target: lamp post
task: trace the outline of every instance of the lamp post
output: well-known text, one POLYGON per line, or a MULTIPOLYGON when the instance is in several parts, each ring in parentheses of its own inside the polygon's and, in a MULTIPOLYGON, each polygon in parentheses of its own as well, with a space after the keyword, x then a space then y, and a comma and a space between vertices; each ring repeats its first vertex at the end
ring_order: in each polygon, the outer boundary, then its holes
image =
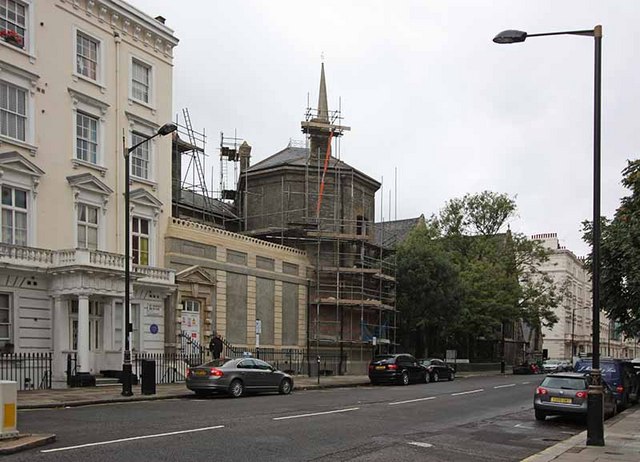
POLYGON ((126 141, 123 135, 123 151, 125 162, 125 278, 124 317, 125 327, 124 332, 125 338, 122 371, 122 396, 133 396, 131 379, 132 371, 130 344, 130 334, 132 330, 130 320, 130 285, 131 281, 130 266, 130 158, 130 154, 137 148, 158 136, 163 136, 171 133, 177 129, 176 124, 168 123, 160 127, 157 132, 141 141, 130 148, 126 148, 126 141))
POLYGON ((523 31, 507 30, 496 35, 493 42, 501 44, 524 42, 529 37, 560 35, 576 35, 594 37, 595 48, 594 65, 594 123, 593 146, 593 190, 592 279, 592 361, 591 382, 588 393, 587 440, 587 445, 596 446, 604 446, 603 404, 603 397, 600 366, 600 301, 599 297, 600 281, 600 176, 601 140, 601 65, 602 25, 597 25, 591 30, 584 30, 529 34, 523 31))

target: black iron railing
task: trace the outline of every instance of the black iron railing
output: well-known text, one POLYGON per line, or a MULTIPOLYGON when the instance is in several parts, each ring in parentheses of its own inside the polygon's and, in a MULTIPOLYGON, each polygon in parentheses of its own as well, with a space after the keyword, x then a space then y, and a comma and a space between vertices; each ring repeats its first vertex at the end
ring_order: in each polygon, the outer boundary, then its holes
POLYGON ((52 385, 52 352, 45 353, 26 353, 0 354, 0 379, 7 380, 16 381, 20 390, 50 389, 52 385))
POLYGON ((135 353, 133 356, 133 374, 140 376, 142 369, 142 361, 148 360, 155 361, 156 383, 161 384, 184 382, 186 377, 186 372, 187 368, 196 366, 205 362, 205 355, 202 353, 193 354, 177 353, 173 354, 159 353, 135 353))
POLYGON ((181 343, 181 350, 183 354, 193 355, 194 354, 203 354, 207 351, 205 349, 198 341, 191 338, 183 332, 180 332, 179 336, 181 343))

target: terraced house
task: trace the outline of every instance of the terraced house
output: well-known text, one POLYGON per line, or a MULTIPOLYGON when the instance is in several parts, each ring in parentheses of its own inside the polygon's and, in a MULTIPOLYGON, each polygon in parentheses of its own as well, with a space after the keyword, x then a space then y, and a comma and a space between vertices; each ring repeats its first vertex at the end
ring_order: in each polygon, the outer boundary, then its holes
MULTIPOLYGON (((171 120, 173 50, 178 41, 162 17, 152 18, 120 0, 0 0, 0 184, 2 196, 0 262, 0 346, 6 352, 24 353, 53 352, 53 381, 64 381, 67 353, 77 353, 77 370, 93 374, 121 367, 123 343, 124 249, 124 168, 123 145, 132 146, 171 120)), ((132 296, 133 350, 164 352, 165 309, 175 288, 175 271, 164 268, 164 233, 168 225, 171 205, 171 140, 157 138, 131 153, 131 238, 133 271, 132 296)), ((49 379, 48 373, 28 377, 35 386, 49 379)))

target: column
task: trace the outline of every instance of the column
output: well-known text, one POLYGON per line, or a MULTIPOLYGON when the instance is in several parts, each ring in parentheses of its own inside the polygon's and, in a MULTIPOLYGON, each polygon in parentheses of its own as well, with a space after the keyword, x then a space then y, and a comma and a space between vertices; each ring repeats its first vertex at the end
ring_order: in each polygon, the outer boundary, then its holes
POLYGON ((52 298, 54 302, 53 325, 53 348, 54 354, 53 377, 54 381, 66 381, 66 364, 67 354, 64 352, 69 350, 69 313, 67 301, 62 299, 59 295, 52 298))
POLYGON ((78 295, 78 323, 77 356, 79 365, 78 370, 80 372, 90 372, 89 355, 89 297, 86 295, 78 295))

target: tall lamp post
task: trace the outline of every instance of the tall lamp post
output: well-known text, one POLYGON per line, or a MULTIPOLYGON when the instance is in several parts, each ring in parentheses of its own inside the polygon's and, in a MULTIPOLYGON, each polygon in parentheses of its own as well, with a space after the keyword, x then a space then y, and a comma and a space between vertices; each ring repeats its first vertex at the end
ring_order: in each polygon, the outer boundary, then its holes
POLYGON ((528 37, 559 35, 576 35, 594 37, 595 47, 594 74, 594 124, 593 147, 593 215, 592 254, 593 258, 592 277, 592 361, 591 382, 588 393, 587 445, 596 446, 604 446, 603 404, 603 396, 600 365, 600 301, 599 297, 600 281, 600 181, 601 135, 601 65, 602 25, 596 25, 593 30, 584 30, 529 34, 523 31, 507 30, 500 33, 492 40, 496 43, 501 44, 524 42, 528 37))
POLYGON ((131 378, 132 374, 132 370, 130 344, 130 334, 132 331, 130 320, 130 285, 131 281, 130 266, 130 158, 130 154, 143 144, 158 136, 163 136, 174 132, 178 127, 172 123, 168 123, 160 127, 156 133, 148 137, 131 147, 126 148, 126 141, 123 135, 123 151, 125 162, 125 295, 124 299, 125 325, 125 332, 124 353, 122 369, 122 396, 133 396, 131 378))

